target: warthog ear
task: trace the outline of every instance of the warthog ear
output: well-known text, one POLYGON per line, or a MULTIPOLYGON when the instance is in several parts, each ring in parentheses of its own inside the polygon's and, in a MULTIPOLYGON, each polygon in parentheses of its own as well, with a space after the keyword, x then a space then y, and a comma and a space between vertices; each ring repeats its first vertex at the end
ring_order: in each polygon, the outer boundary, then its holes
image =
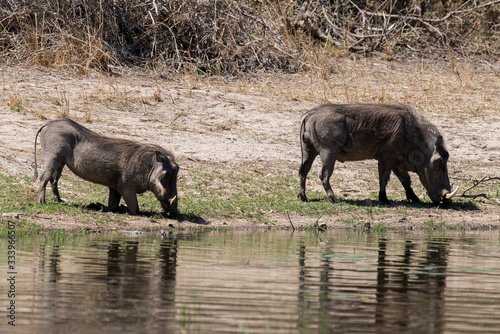
POLYGON ((444 161, 445 162, 448 160, 449 156, 449 154, 444 145, 444 140, 442 136, 440 135, 438 135, 435 145, 436 149, 436 151, 444 161))
POLYGON ((155 151, 156 160, 163 163, 168 162, 169 162, 169 160, 168 156, 164 154, 165 153, 159 151, 155 151))
POLYGON ((179 167, 175 164, 172 164, 172 162, 168 156, 164 153, 159 151, 155 151, 156 159, 157 161, 162 163, 164 169, 168 174, 172 174, 176 175, 178 171, 179 167))
POLYGON ((435 144, 436 148, 442 148, 444 145, 444 140, 442 135, 438 135, 437 140, 436 138, 436 142, 435 144))

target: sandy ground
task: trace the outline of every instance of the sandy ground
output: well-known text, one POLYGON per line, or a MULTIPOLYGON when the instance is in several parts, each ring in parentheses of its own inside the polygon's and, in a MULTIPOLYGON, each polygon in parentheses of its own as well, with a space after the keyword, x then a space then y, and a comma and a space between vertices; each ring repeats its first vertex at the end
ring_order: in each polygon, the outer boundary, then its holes
MULTIPOLYGON (((325 100, 336 103, 355 102, 409 103, 442 129, 450 154, 449 170, 451 182, 461 187, 460 193, 482 177, 500 177, 500 72, 498 65, 486 62, 462 63, 453 72, 446 60, 400 60, 389 62, 374 58, 361 60, 344 58, 335 61, 326 74, 250 75, 244 79, 200 78, 189 73, 174 77, 154 73, 115 69, 112 76, 95 74, 79 76, 66 71, 36 68, 0 67, 0 173, 17 176, 33 175, 33 146, 35 132, 47 120, 56 119, 65 113, 95 131, 112 136, 158 144, 173 151, 181 168, 188 169, 206 164, 218 164, 223 168, 253 168, 272 173, 297 173, 300 162, 298 135, 300 114, 325 100), (12 108, 17 97, 23 100, 22 111, 12 108)), ((371 217, 367 216, 367 223, 374 224, 382 223, 389 227, 424 228, 424 222, 431 220, 463 228, 495 228, 500 226, 500 205, 490 200, 478 198, 462 208, 447 209, 405 207, 404 201, 371 217)), ((333 178, 341 177, 347 181, 345 187, 333 190, 348 197, 350 192, 370 194, 365 188, 378 189, 378 180, 375 160, 337 165, 333 178)), ((82 227, 76 217, 37 216, 25 218, 51 228, 77 229, 82 227)), ((255 227, 256 223, 241 219, 220 220, 212 219, 205 224, 214 226, 255 227)), ((341 216, 322 217, 320 223, 335 227, 353 227, 346 222, 349 212, 341 216)), ((151 223, 149 219, 139 216, 127 218, 127 229, 138 229, 151 223)), ((473 189, 471 193, 485 192, 491 196, 499 196, 499 182, 489 182, 487 187, 473 189)), ((292 213, 290 217, 296 227, 308 225, 318 217, 303 217, 292 213)), ((278 226, 287 227, 291 224, 286 214, 270 213, 270 217, 278 226)), ((420 198, 429 202, 417 177, 412 176, 420 198)), ((317 161, 309 177, 316 178, 320 165, 317 161)), ((175 223, 166 219, 158 224, 167 227, 175 223)), ((319 182, 308 182, 311 188, 320 187, 319 182)), ((470 199, 458 198, 464 203, 470 199)))

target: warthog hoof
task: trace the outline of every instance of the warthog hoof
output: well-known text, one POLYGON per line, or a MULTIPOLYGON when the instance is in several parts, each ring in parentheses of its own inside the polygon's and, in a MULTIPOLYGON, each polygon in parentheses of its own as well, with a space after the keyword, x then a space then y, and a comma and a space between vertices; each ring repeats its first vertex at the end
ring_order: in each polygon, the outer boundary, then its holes
POLYGON ((388 199, 385 191, 379 191, 379 200, 382 204, 389 205, 390 205, 390 203, 389 199, 388 199))
POLYGON ((329 195, 328 198, 331 203, 337 203, 340 201, 333 195, 329 195))
POLYGON ((308 200, 304 192, 300 191, 297 196, 297 198, 298 198, 303 202, 308 202, 308 200))

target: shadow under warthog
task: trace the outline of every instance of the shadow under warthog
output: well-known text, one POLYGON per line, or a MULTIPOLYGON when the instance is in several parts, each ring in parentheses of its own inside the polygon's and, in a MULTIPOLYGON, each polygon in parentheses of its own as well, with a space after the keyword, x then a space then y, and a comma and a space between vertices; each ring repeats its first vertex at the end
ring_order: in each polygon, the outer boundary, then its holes
MULTIPOLYGON (((160 213, 156 211, 146 211, 142 210, 136 215, 151 218, 160 216, 166 218, 177 220, 179 222, 188 222, 196 224, 205 226, 211 223, 199 216, 190 214, 189 215, 180 213, 174 214, 169 214, 163 213, 165 212, 160 213)), ((105 205, 101 203, 92 203, 87 205, 69 204, 70 205, 77 208, 82 208, 86 209, 90 211, 101 212, 110 212, 120 214, 126 214, 130 212, 126 206, 122 205, 113 210, 109 211, 105 205)))
MULTIPOLYGON (((380 201, 376 201, 357 199, 347 199, 343 198, 342 203, 336 204, 339 205, 344 204, 362 207, 381 207, 396 208, 400 207, 417 208, 435 208, 434 204, 430 202, 411 202, 403 200, 399 201, 391 200, 390 204, 386 204, 380 201)), ((474 203, 470 201, 466 202, 453 202, 450 204, 441 208, 445 209, 459 211, 477 211, 481 209, 474 203)), ((326 198, 309 198, 308 201, 311 202, 321 202, 330 203, 330 201, 326 198)))

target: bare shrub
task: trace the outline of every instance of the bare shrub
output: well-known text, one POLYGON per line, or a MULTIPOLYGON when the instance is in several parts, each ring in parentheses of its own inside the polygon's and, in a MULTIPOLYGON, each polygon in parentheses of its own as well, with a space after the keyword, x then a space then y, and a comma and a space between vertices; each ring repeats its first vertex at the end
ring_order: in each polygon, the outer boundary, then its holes
POLYGON ((195 71, 202 74, 234 75, 245 72, 258 70, 292 72, 309 69, 323 60, 311 56, 316 49, 331 51, 333 56, 347 52, 385 53, 387 61, 406 51, 423 53, 434 52, 446 55, 449 50, 497 57, 499 48, 500 12, 500 0, 485 1, 411 0, 314 0, 310 1, 248 0, 78 0, 0 0, 0 57, 9 64, 21 63, 53 67, 70 67, 83 74, 91 68, 108 71, 110 65, 150 65, 174 71, 195 71))

